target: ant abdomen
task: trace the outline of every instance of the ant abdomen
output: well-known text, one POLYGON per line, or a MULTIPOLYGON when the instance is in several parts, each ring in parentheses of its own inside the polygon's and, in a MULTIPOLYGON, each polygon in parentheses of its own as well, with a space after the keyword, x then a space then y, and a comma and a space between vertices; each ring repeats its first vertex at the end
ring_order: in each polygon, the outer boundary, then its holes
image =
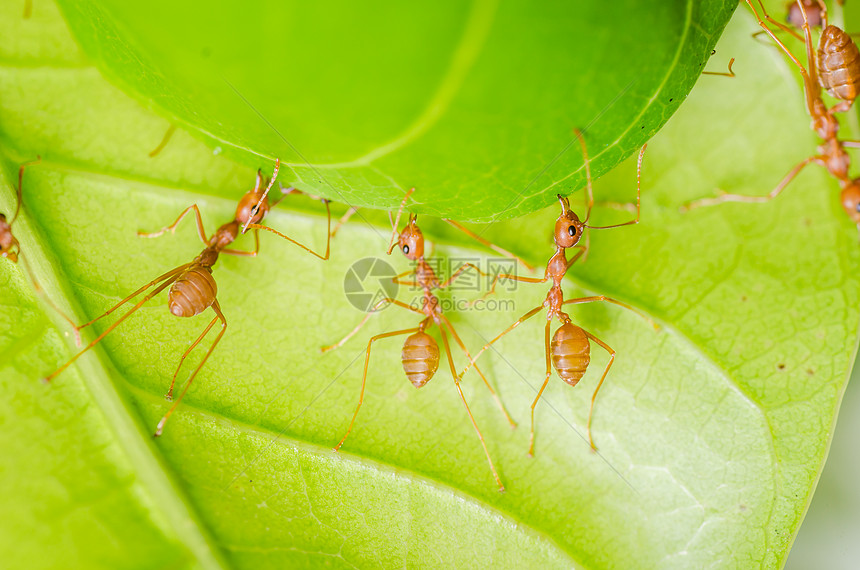
POLYGON ((850 36, 838 27, 828 26, 822 33, 818 54, 819 81, 822 87, 832 96, 843 101, 854 101, 860 93, 860 51, 850 36))
POLYGON ((551 344, 551 356, 553 365, 561 379, 572 386, 576 385, 585 373, 590 361, 590 343, 583 329, 568 322, 560 327, 553 337, 551 344))
POLYGON ((434 375, 438 368, 440 360, 440 352, 436 341, 429 335, 422 330, 409 336, 404 343, 401 356, 403 369, 410 382, 417 388, 423 387, 434 375))
POLYGON ((193 266, 181 274, 170 288, 169 295, 169 309, 172 314, 178 317, 189 317, 197 315, 212 305, 216 298, 217 290, 217 285, 211 273, 211 269, 207 267, 193 266))

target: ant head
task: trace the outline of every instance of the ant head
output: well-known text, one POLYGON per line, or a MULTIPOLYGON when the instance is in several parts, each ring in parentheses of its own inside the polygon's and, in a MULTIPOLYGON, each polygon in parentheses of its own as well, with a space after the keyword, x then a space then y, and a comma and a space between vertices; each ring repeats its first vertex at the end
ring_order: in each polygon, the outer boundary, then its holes
POLYGON ((570 208, 568 199, 557 194, 562 208, 562 213, 557 219, 554 232, 554 240, 557 246, 563 248, 569 248, 575 246, 580 240, 585 225, 570 208))
POLYGON ((841 193, 841 201, 844 209, 851 220, 856 224, 860 224, 860 179, 856 179, 851 183, 844 187, 841 193))
MULTIPOLYGON (((416 260, 423 257, 424 249, 424 240, 423 235, 416 222, 416 216, 411 214, 407 225, 399 234, 397 241, 394 245, 410 260, 416 260)), ((393 247, 389 251, 389 255, 393 247)))
POLYGON ((267 214, 270 208, 267 197, 264 199, 264 190, 271 182, 265 178, 260 170, 258 170, 255 187, 244 195, 240 201, 237 207, 235 218, 241 225, 256 223, 260 223, 267 214))
POLYGON ((0 212, 0 257, 6 258, 13 262, 17 262, 18 256, 18 243, 11 231, 11 227, 5 215, 0 212))

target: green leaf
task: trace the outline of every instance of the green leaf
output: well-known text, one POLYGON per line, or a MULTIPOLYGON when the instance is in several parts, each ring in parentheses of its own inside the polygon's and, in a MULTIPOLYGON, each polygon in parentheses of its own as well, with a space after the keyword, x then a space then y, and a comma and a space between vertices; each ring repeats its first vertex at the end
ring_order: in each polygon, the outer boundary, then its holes
POLYGON ((415 211, 463 220, 482 221, 504 219, 540 210, 585 184, 581 153, 559 151, 572 145, 574 128, 587 129, 593 152, 591 166, 597 177, 608 171, 644 143, 664 124, 689 93, 737 2, 730 0, 640 2, 636 0, 547 3, 449 0, 418 6, 396 2, 368 5, 347 1, 317 3, 248 1, 214 7, 208 2, 59 0, 69 22, 85 49, 110 77, 169 112, 178 121, 199 130, 210 146, 225 150, 246 166, 258 168, 260 157, 280 157, 289 168, 284 181, 343 203, 380 208, 396 208, 405 190, 416 186, 415 211))
MULTIPOLYGON (((750 41, 755 25, 743 9, 718 47, 718 58, 738 57, 735 79, 704 77, 680 111, 649 145, 643 172, 642 224, 593 234, 588 261, 577 265, 564 293, 570 298, 597 291, 629 302, 661 323, 659 332, 631 312, 597 304, 570 311, 576 322, 612 346, 618 355, 598 399, 593 426, 599 454, 591 453, 584 437, 588 403, 608 357, 594 346, 592 367, 575 389, 553 378, 537 409, 537 455, 527 458, 529 407, 544 376, 542 322, 526 322, 480 361, 520 426, 512 432, 475 374, 462 383, 508 492, 500 495, 446 369, 418 392, 402 376, 397 338, 374 343, 364 407, 341 454, 329 451, 345 431, 357 400, 366 341, 374 334, 416 326, 415 316, 393 309, 383 311, 343 348, 321 356, 318 349, 348 333, 363 317, 345 298, 342 281, 351 263, 363 257, 380 256, 402 271, 410 267, 401 256, 382 256, 388 236, 384 214, 342 227, 326 263, 267 233, 257 259, 224 257, 214 269, 228 330, 159 440, 148 437, 170 404, 162 399, 179 358, 209 320, 172 318, 162 296, 152 301, 48 386, 37 381, 75 354, 67 326, 36 297, 21 268, 0 259, 0 386, 1 512, 0 557, 9 567, 428 567, 658 567, 781 566, 820 472, 857 341, 860 319, 857 232, 838 206, 837 185, 820 170, 807 170, 773 204, 727 205, 680 214, 678 205, 721 189, 762 195, 815 147, 794 72, 773 48, 750 41)), ((18 6, 0 5, 0 143, 3 156, 0 211, 12 211, 17 164, 41 154, 44 162, 26 171, 23 212, 14 229, 46 295, 81 322, 96 316, 137 287, 194 256, 202 249, 191 222, 156 240, 139 239, 135 231, 164 227, 192 202, 200 206, 208 232, 232 216, 236 200, 253 182, 253 170, 219 155, 181 128, 157 158, 147 156, 170 124, 116 90, 81 56, 51 4, 37 2, 31 20, 21 20, 18 6)), ((448 313, 472 351, 544 299, 546 286, 522 286, 497 298, 512 307, 448 313)), ((540 264, 551 254, 549 233, 557 213, 553 209, 489 227, 484 235, 540 264)), ((268 224, 317 249, 323 245, 326 221, 317 203, 292 196, 269 217, 268 224)), ((472 240, 422 216, 422 228, 445 260, 483 255, 472 240)), ((635 190, 635 164, 629 161, 596 184, 598 199, 629 202, 635 190)), ((623 221, 631 215, 604 207, 594 211, 597 225, 623 221)), ((445 299, 472 299, 475 292, 453 290, 445 299)))

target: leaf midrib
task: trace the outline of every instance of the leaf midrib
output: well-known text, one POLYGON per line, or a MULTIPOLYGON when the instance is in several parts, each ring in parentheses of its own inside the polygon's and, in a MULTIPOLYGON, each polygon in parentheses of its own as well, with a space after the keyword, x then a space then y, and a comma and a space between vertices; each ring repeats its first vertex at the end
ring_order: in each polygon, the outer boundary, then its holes
MULTIPOLYGON (((200 567, 215 570, 230 568, 217 545, 188 499, 168 473, 162 459, 156 456, 153 446, 145 435, 130 402, 123 398, 110 378, 100 353, 97 358, 87 358, 77 361, 76 366, 83 385, 103 415, 105 422, 113 431, 115 440, 122 443, 122 448, 142 486, 147 490, 176 535, 182 537, 184 545, 194 556, 200 567)), ((61 282, 59 274, 48 260, 45 242, 33 229, 38 226, 25 206, 21 211, 15 227, 19 239, 27 245, 26 252, 36 277, 42 285, 61 282)), ((72 297, 61 287, 62 294, 46 289, 60 308, 78 322, 83 322, 72 297)), ((7 200, 12 199, 9 186, 4 186, 3 193, 7 195, 7 200)), ((58 330, 64 330, 68 325, 63 321, 58 330)))

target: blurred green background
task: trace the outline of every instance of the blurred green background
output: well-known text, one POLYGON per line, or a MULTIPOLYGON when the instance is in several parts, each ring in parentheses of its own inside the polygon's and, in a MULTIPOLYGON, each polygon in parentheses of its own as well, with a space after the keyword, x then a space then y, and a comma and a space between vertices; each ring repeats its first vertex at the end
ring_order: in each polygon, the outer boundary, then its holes
POLYGON ((828 458, 810 507, 787 561, 786 568, 790 570, 821 568, 836 570, 855 570, 860 562, 860 456, 857 449, 860 438, 860 368, 856 362, 844 396, 828 458))

